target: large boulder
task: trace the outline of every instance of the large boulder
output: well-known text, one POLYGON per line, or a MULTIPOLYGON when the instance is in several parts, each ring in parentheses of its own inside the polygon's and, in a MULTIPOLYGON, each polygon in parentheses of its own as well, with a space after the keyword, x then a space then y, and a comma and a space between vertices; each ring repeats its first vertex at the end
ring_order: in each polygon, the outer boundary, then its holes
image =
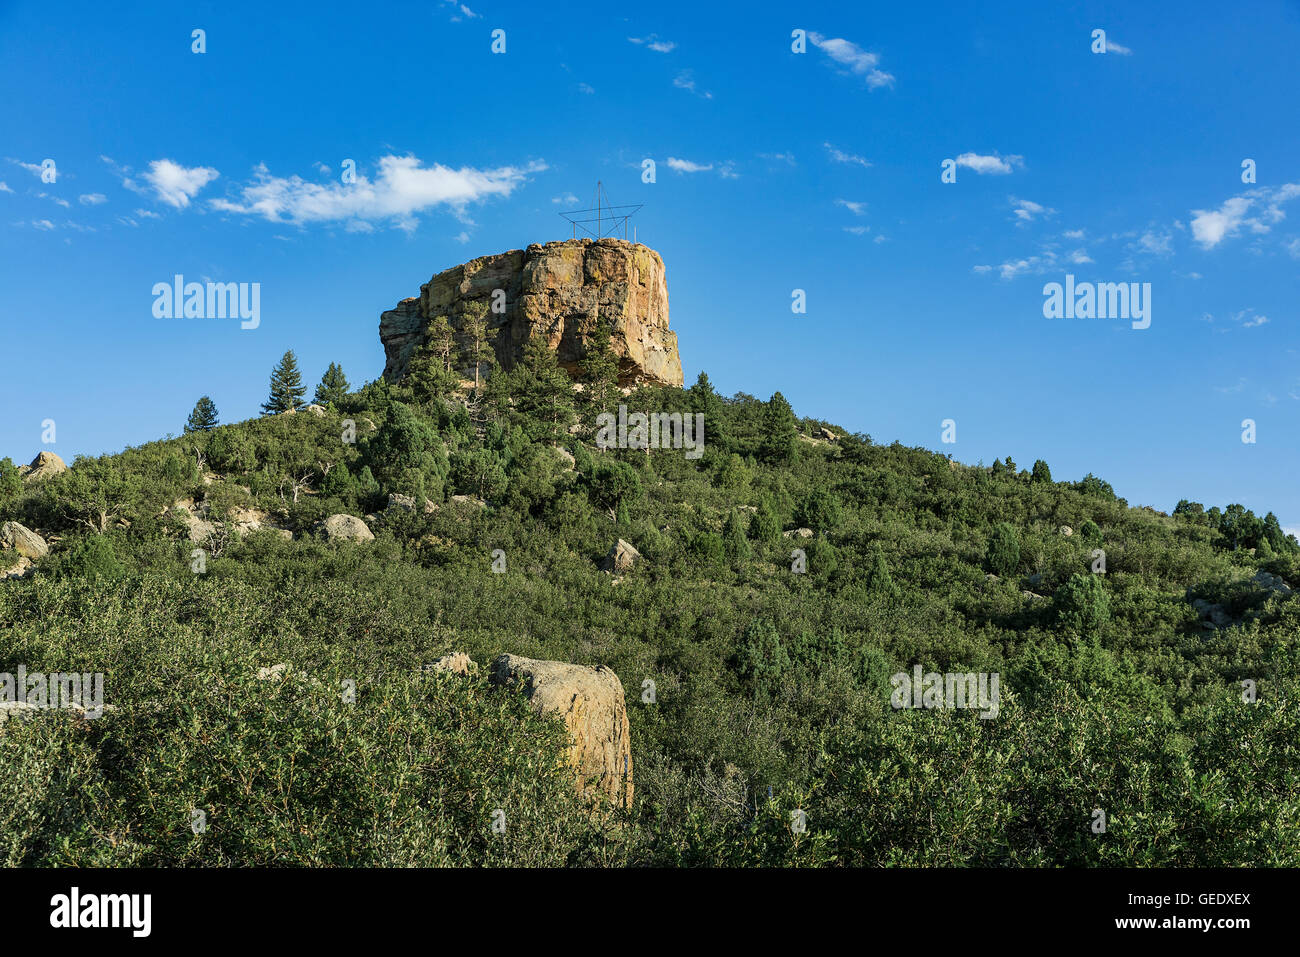
POLYGON ((22 556, 32 561, 36 561, 46 556, 49 552, 49 547, 42 537, 19 523, 8 521, 0 525, 0 547, 14 549, 22 556))
POLYGON ((647 383, 682 386, 683 376, 675 333, 668 329, 668 302, 664 264, 658 253, 644 245, 611 238, 553 242, 483 257, 436 274, 421 287, 420 296, 404 299, 380 317, 380 335, 386 354, 385 378, 395 382, 405 376, 411 356, 424 341, 427 325, 435 316, 447 316, 462 345, 466 313, 486 306, 499 363, 508 370, 518 360, 531 336, 539 333, 556 353, 559 363, 575 377, 600 320, 608 321, 612 329, 610 344, 617 359, 620 385, 628 387, 647 383), (504 313, 493 310, 495 289, 504 293, 504 313))
POLYGON ((601 567, 603 571, 623 573, 631 570, 635 563, 643 557, 634 546, 620 538, 610 549, 602 563, 601 567))
POLYGON ((63 472, 67 471, 67 464, 57 454, 43 450, 32 461, 29 465, 20 467, 19 471, 25 481, 31 482, 46 479, 63 472))
POLYGON ((328 517, 316 527, 329 541, 374 541, 374 535, 362 519, 346 514, 336 514, 328 517))
POLYGON ((572 739, 567 759, 574 772, 576 792, 586 797, 607 800, 617 805, 631 806, 633 794, 633 774, 630 749, 630 732, 623 685, 615 673, 602 665, 594 668, 561 662, 537 660, 506 654, 492 662, 490 678, 493 683, 507 687, 521 687, 538 714, 561 715, 572 739))

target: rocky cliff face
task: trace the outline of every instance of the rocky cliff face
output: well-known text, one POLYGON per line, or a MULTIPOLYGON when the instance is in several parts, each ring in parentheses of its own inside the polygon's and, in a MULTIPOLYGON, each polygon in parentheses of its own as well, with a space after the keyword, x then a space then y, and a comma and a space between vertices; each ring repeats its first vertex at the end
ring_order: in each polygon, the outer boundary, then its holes
POLYGON ((429 319, 445 314, 458 333, 469 304, 486 304, 498 360, 507 370, 521 356, 524 345, 534 333, 541 333, 556 352, 561 365, 574 376, 600 319, 607 319, 613 331, 611 345, 619 361, 621 386, 654 383, 681 386, 683 377, 675 333, 668 329, 668 304, 664 264, 659 254, 643 245, 615 239, 586 239, 530 245, 527 249, 486 256, 439 273, 422 286, 419 297, 408 298, 380 316, 380 335, 386 352, 385 378, 395 382, 405 374, 410 357, 422 342, 429 319))

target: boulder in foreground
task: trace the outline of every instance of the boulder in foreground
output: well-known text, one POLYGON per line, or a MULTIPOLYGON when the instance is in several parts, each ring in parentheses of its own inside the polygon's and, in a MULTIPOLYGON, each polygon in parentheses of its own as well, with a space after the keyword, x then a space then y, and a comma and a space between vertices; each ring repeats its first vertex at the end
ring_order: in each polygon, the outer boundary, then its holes
POLYGON ((630 732, 623 685, 615 673, 604 665, 593 668, 561 662, 537 660, 506 654, 493 660, 490 678, 496 684, 508 687, 521 686, 538 714, 557 714, 562 717, 571 737, 568 761, 574 772, 576 789, 580 795, 626 807, 631 805, 633 794, 633 773, 630 750, 630 732))

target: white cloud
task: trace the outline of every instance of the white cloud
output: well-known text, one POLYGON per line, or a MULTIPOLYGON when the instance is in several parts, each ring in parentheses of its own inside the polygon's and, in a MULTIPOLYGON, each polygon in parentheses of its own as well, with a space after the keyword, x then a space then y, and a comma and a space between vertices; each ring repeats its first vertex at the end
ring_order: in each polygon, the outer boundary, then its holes
POLYGON ((844 231, 857 235, 863 235, 870 231, 870 226, 863 226, 849 226, 843 227, 844 231))
POLYGON ((643 45, 653 51, 666 54, 672 51, 677 45, 675 42, 662 40, 658 38, 656 34, 652 34, 645 38, 628 37, 629 42, 639 45, 643 45))
POLYGON ((456 242, 463 244, 468 243, 471 238, 467 231, 462 231, 454 238, 456 242))
POLYGON ((444 7, 451 7, 449 12, 451 22, 462 22, 463 19, 471 19, 480 18, 480 15, 458 0, 442 0, 444 7))
POLYGON ((667 160, 668 167, 680 173, 690 173, 713 170, 713 164, 702 165, 688 160, 669 156, 667 160))
POLYGON ((578 85, 578 90, 585 94, 594 94, 595 92, 594 88, 585 82, 580 82, 578 85))
POLYGON ((1081 240, 1085 237, 1085 231, 1081 229, 1080 229, 1066 231, 1063 235, 1068 239, 1081 240))
POLYGON ((1070 254, 1069 258, 1071 263, 1077 265, 1093 263, 1094 261, 1084 249, 1077 249, 1070 254))
POLYGON ((1251 328, 1261 326, 1269 321, 1267 316, 1257 314, 1253 308, 1249 308, 1230 315, 1231 320, 1240 324, 1245 328, 1251 328))
POLYGON ((134 211, 134 215, 144 218, 151 219, 161 219, 161 215, 150 210, 141 208, 134 211))
MULTIPOLYGON (((1285 246, 1292 258, 1300 259, 1300 238, 1291 241, 1285 246)), ((0 187, 3 187, 4 183, 0 183, 0 187)))
POLYGON ((1016 217, 1023 223, 1032 222, 1039 217, 1047 217, 1055 214, 1056 210, 1044 206, 1033 201, 1011 197, 1011 203, 1016 217))
POLYGON ((1172 255, 1172 234, 1167 231, 1158 233, 1149 229, 1140 236, 1136 244, 1130 247, 1139 252, 1160 256, 1172 255))
POLYGON ((995 153, 987 155, 978 154, 973 152, 965 152, 956 158, 956 164, 970 169, 979 175, 992 174, 1010 174, 1015 167, 1023 167, 1023 157, 1019 155, 1010 155, 1002 157, 995 153))
POLYGON ((840 199, 836 199, 835 204, 846 208, 856 215, 860 216, 865 214, 867 204, 863 202, 840 199))
POLYGON ((1128 56, 1132 55, 1132 50, 1124 46, 1114 42, 1107 36, 1106 43, 1106 52, 1120 54, 1118 55, 1128 56))
POLYGON ((570 192, 557 197, 553 197, 551 201, 554 204, 560 204, 572 206, 579 202, 578 197, 570 192))
POLYGON ((64 208, 70 208, 70 204, 67 200, 42 192, 37 194, 38 198, 48 199, 64 208))
POLYGON ((1009 280, 1024 274, 1043 271, 1048 265, 1045 260, 1037 256, 1032 256, 1027 258, 1003 263, 999 268, 1000 279, 1009 280))
POLYGON ((31 222, 33 226, 39 229, 48 231, 54 229, 55 225, 47 219, 42 219, 31 222))
POLYGON ((39 178, 42 174, 43 170, 41 164, 27 163, 11 157, 7 157, 8 161, 26 170, 39 178))
POLYGON ((693 75, 693 71, 689 70, 685 70, 680 73, 674 78, 673 83, 675 87, 687 90, 692 93, 705 99, 712 99, 714 95, 710 92, 698 90, 693 75))
MULTIPOLYGON (((169 159, 164 158, 150 162, 149 171, 142 176, 161 201, 179 209, 188 207, 191 200, 210 182, 219 176, 218 170, 206 167, 187 168, 169 159)), ((124 185, 134 188, 129 180, 124 180, 124 185)))
POLYGON ((79 202, 84 205, 98 205, 107 201, 107 197, 101 193, 91 193, 89 194, 82 194, 79 198, 79 202))
POLYGON ((793 153, 781 152, 783 153, 762 153, 758 154, 759 158, 775 162, 782 162, 792 166, 797 165, 793 153))
POLYGON ((0 181, 0 192, 13 193, 14 192, 4 181, 0 181))
POLYGON ((1225 239, 1236 235, 1244 228, 1255 234, 1269 233, 1272 225, 1286 218, 1281 205, 1300 195, 1300 184, 1289 183, 1275 189, 1259 187, 1230 198, 1215 210, 1192 210, 1191 226, 1193 237, 1204 249, 1212 249, 1225 239))
POLYGON ((832 161, 839 163, 858 165, 868 169, 872 164, 867 160, 860 156, 842 151, 835 147, 830 142, 825 142, 824 145, 832 161))
POLYGON ((413 215, 436 206, 445 206, 462 216, 466 205, 495 197, 507 197, 523 184, 529 174, 547 169, 545 162, 533 162, 524 167, 510 166, 483 170, 467 167, 452 169, 439 163, 425 168, 417 157, 388 155, 378 160, 378 176, 373 182, 359 171, 354 184, 306 182, 298 176, 280 177, 271 175, 264 164, 258 166, 254 181, 241 187, 238 200, 216 199, 210 201, 212 208, 225 212, 259 216, 269 221, 302 223, 356 220, 391 220, 399 228, 410 231, 417 227, 413 215))
POLYGON ((879 55, 864 50, 852 42, 842 38, 828 38, 816 32, 810 32, 806 35, 816 47, 849 72, 863 77, 868 87, 874 89, 884 86, 892 86, 896 79, 893 75, 878 69, 879 55))

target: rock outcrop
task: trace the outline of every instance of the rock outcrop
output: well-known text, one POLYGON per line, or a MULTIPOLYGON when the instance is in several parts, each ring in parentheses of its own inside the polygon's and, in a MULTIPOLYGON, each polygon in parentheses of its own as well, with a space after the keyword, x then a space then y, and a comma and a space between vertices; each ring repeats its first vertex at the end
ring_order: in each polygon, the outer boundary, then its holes
POLYGON ((575 376, 600 319, 607 320, 612 330, 611 347, 618 360, 620 386, 629 387, 650 383, 680 386, 684 380, 675 335, 668 327, 668 302, 664 264, 658 253, 643 245, 609 238, 552 242, 479 258, 439 273, 422 286, 419 297, 405 299, 380 317, 380 335, 386 354, 385 378, 393 382, 405 375, 410 358, 424 340, 427 323, 436 316, 447 316, 459 340, 467 311, 485 308, 499 363, 508 370, 521 355, 532 334, 540 333, 557 353, 560 364, 575 376))
POLYGON ((615 673, 604 665, 593 668, 561 662, 537 660, 506 654, 500 656, 492 663, 490 677, 493 683, 508 687, 520 685, 538 714, 557 714, 562 717, 572 739, 567 759, 574 772, 577 791, 584 796, 605 799, 617 805, 630 806, 634 795, 630 747, 630 732, 623 685, 615 673))
POLYGON ((42 537, 16 522, 10 521, 0 525, 0 547, 14 549, 22 556, 32 561, 37 561, 47 555, 49 551, 48 545, 42 537))
POLYGON ((601 565, 601 569, 608 572, 624 573, 631 570, 642 557, 638 550, 629 543, 622 539, 618 539, 616 543, 611 547, 601 565))
POLYGON ((44 451, 38 454, 29 465, 19 467, 18 471, 25 481, 31 482, 42 480, 67 471, 67 465, 56 453, 44 451))
POLYGON ((336 514, 328 517, 317 526, 317 530, 326 538, 331 541, 374 541, 374 536, 370 529, 362 519, 346 514, 336 514))

